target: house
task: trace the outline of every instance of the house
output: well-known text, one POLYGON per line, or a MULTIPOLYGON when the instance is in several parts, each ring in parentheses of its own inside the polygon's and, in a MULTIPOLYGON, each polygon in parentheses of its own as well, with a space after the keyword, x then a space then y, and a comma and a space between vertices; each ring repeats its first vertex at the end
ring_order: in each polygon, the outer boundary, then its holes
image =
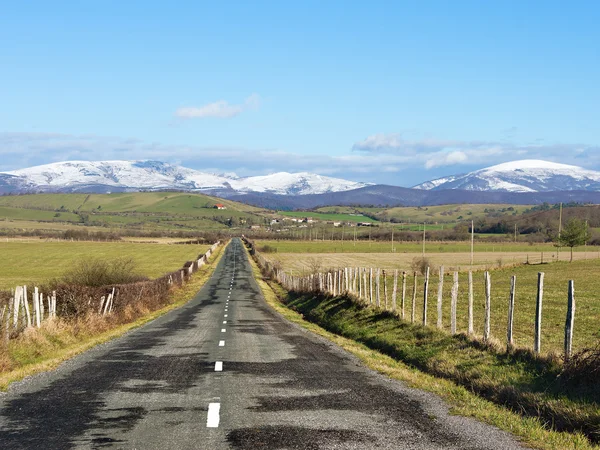
POLYGON ((227 209, 225 205, 218 203, 219 204, 215 204, 214 207, 216 209, 223 210, 227 209))

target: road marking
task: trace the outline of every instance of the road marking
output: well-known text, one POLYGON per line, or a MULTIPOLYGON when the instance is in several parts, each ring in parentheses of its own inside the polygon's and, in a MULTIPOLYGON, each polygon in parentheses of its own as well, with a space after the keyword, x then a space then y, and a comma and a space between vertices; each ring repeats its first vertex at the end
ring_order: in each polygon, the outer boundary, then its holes
POLYGON ((220 420, 220 403, 210 403, 208 408, 207 423, 207 428, 218 428, 220 420))
POLYGON ((226 332, 226 330, 227 329, 223 328, 222 327, 221 332, 225 333, 223 332, 226 332))
POLYGON ((226 346, 225 345, 225 341, 224 340, 220 340, 219 342, 219 346, 222 347, 226 346))
POLYGON ((223 324, 226 324, 228 322, 225 320, 224 319, 223 324))
POLYGON ((226 314, 223 316, 226 318, 229 316, 226 314))
POLYGON ((223 362, 221 361, 216 361, 215 364, 215 372, 221 372, 223 369, 223 362))

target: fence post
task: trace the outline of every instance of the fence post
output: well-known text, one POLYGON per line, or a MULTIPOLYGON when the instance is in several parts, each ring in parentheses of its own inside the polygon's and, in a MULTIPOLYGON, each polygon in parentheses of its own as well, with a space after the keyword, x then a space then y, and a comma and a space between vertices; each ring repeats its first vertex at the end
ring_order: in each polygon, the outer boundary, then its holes
POLYGON ((491 279, 490 275, 487 270, 485 273, 485 308, 484 331, 484 335, 483 337, 485 341, 488 341, 490 337, 491 301, 491 279))
POLYGON ((387 282, 387 277, 386 272, 383 268, 382 272, 383 276, 383 281, 384 301, 384 305, 386 310, 388 310, 388 301, 387 282))
POLYGON ((457 307, 458 293, 459 283, 458 272, 455 270, 454 275, 453 284, 451 294, 451 333, 456 335, 456 323, 457 307))
POLYGON ((414 280, 413 293, 412 302, 411 319, 411 323, 415 323, 415 310, 416 306, 417 286, 417 273, 415 270, 414 275, 414 280))
POLYGON ((27 287, 25 284, 23 287, 23 293, 24 297, 23 300, 23 304, 25 308, 25 312, 27 321, 27 327, 30 327, 32 324, 32 317, 31 317, 29 305, 27 295, 27 287))
POLYGON ((401 303, 401 317, 404 321, 405 317, 405 305, 406 285, 406 277, 407 275, 405 271, 403 271, 402 276, 402 282, 401 303))
POLYGON ((564 344, 565 360, 569 360, 571 356, 572 350, 572 343, 574 327, 575 304, 574 289, 574 281, 570 279, 568 286, 568 306, 565 327, 565 339, 564 344))
POLYGON ((346 295, 350 290, 349 278, 349 271, 347 267, 345 267, 344 270, 344 276, 345 281, 344 283, 346 295))
POLYGON ((369 277, 369 304, 372 304, 373 302, 373 268, 370 268, 369 277))
POLYGON ((438 284, 437 305, 437 327, 441 329, 443 327, 442 316, 443 289, 444 275, 444 267, 442 264, 439 269, 439 280, 438 284))
POLYGON ((18 326, 18 319, 20 304, 21 299, 23 291, 23 287, 21 286, 17 286, 15 290, 13 304, 13 327, 16 329, 18 326))
POLYGON ((425 275, 424 288, 423 309, 423 326, 427 326, 427 315, 428 291, 429 283, 430 269, 431 268, 427 267, 425 275))
POLYGON ((366 304, 368 300, 367 281, 367 269, 365 268, 363 268, 363 275, 362 273, 363 281, 363 295, 365 302, 366 304))
POLYGON ((34 287, 34 293, 33 298, 35 313, 35 319, 37 328, 40 328, 41 324, 41 315, 39 297, 39 292, 37 287, 34 287))
POLYGON ((510 292, 509 297, 508 319, 507 330, 507 349, 510 350, 513 346, 513 335, 514 313, 514 307, 516 291, 516 277, 514 274, 511 278, 510 292))
POLYGON ((381 306, 380 293, 380 275, 381 271, 378 267, 376 270, 376 304, 378 308, 381 306))
POLYGON ((474 333, 473 324, 473 275, 471 270, 468 273, 468 334, 471 335, 474 333))
POLYGON ((394 274, 393 286, 392 297, 392 307, 393 311, 397 311, 397 291, 398 273, 398 269, 395 269, 394 274))
POLYGON ((538 276, 537 295, 536 304, 535 331, 534 342, 534 352, 536 355, 540 353, 541 347, 541 328, 542 312, 543 292, 544 276, 544 272, 539 272, 538 276))

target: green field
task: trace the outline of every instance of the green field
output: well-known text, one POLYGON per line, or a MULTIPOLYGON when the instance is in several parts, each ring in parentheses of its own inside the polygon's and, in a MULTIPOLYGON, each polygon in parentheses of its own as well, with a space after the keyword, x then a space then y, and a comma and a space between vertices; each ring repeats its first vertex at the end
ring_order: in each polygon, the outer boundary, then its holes
MULTIPOLYGON (((264 240, 256 240, 258 247, 266 245, 275 249, 279 253, 392 253, 392 242, 370 241, 361 240, 354 242, 351 233, 347 233, 345 241, 337 240, 290 241, 264 240)), ((474 252, 493 252, 504 253, 517 252, 534 254, 545 252, 551 259, 551 254, 556 252, 556 248, 550 243, 543 243, 532 245, 524 243, 492 243, 483 241, 479 242, 475 241, 474 252)), ((441 253, 470 252, 470 242, 444 242, 430 241, 425 244, 425 253, 441 253)), ((423 247, 421 242, 393 242, 394 253, 421 253, 423 247)), ((586 251, 590 252, 597 251, 595 247, 588 246, 586 247, 576 247, 574 251, 586 251)), ((566 252, 563 247, 562 252, 566 252)))
POLYGON ((321 221, 329 221, 350 222, 354 223, 363 222, 368 222, 372 223, 377 221, 367 216, 358 214, 325 212, 303 211, 279 211, 277 213, 286 217, 303 218, 309 217, 321 221))
POLYGON ((518 215, 522 213, 532 205, 485 204, 454 204, 452 205, 447 205, 416 207, 397 207, 384 210, 376 214, 381 220, 389 220, 393 219, 404 222, 444 222, 449 223, 454 222, 475 220, 480 218, 518 215))
POLYGON ((125 257, 131 257, 136 261, 139 273, 151 278, 154 278, 183 266, 186 261, 191 260, 207 250, 209 246, 201 245, 182 245, 150 244, 126 242, 111 243, 95 242, 45 242, 40 240, 4 242, 0 240, 0 290, 6 290, 22 284, 41 284, 55 277, 59 277, 76 264, 83 261, 87 258, 111 259, 125 257))
MULTIPOLYGON (((2 228, 11 228, 10 221, 21 221, 40 222, 39 228, 47 228, 44 224, 51 223, 79 224, 111 229, 160 230, 179 230, 186 231, 224 229, 231 227, 265 223, 264 210, 243 204, 194 193, 162 192, 148 193, 82 194, 47 194, 8 196, 0 196, 0 219, 5 219, 2 228), (225 205, 226 209, 220 210, 213 208, 218 203, 225 205)), ((30 225, 23 228, 35 228, 30 225)), ((19 228, 16 223, 13 228, 19 228)))
MULTIPOLYGON (((506 334, 507 302, 511 275, 517 275, 517 298, 515 310, 515 343, 523 347, 532 347, 538 271, 545 271, 544 306, 542 344, 545 351, 561 351, 566 313, 568 280, 574 279, 577 302, 575 345, 579 348, 594 345, 600 337, 600 301, 597 296, 600 286, 600 282, 593 274, 600 272, 600 252, 587 247, 587 253, 583 253, 584 247, 577 248, 579 257, 586 257, 591 259, 568 262, 568 251, 563 250, 559 262, 499 268, 493 261, 502 259, 508 266, 512 261, 511 254, 519 255, 523 261, 523 251, 531 252, 531 261, 540 262, 540 252, 545 250, 545 261, 554 261, 552 255, 556 250, 550 243, 533 246, 518 244, 490 244, 486 246, 476 246, 475 256, 484 255, 491 258, 492 298, 492 335, 501 340, 506 334), (491 256, 492 248, 497 256, 491 256)), ((256 240, 258 250, 267 245, 278 252, 262 254, 266 257, 283 265, 289 274, 291 268, 297 274, 308 271, 315 263, 315 254, 323 270, 332 267, 378 267, 387 269, 390 274, 395 267, 412 274, 411 266, 412 259, 420 257, 421 248, 419 244, 397 244, 395 253, 391 253, 391 242, 386 243, 348 242, 342 246, 340 242, 301 242, 256 240)), ((464 331, 467 326, 467 279, 469 243, 432 243, 426 253, 432 262, 432 272, 429 290, 429 322, 435 324, 438 279, 437 272, 439 266, 444 265, 447 271, 455 267, 460 253, 466 258, 459 276, 458 329, 464 331)), ((484 295, 483 271, 479 270, 474 274, 475 308, 475 328, 478 335, 483 331, 484 295)), ((444 286, 444 327, 449 328, 451 278, 447 274, 444 286)), ((416 322, 422 321, 423 277, 419 274, 417 293, 416 322)), ((412 297, 412 275, 407 284, 407 299, 412 297)), ((407 318, 411 315, 410 301, 407 301, 407 318)), ((388 287, 391 296, 392 277, 388 277, 388 287)))

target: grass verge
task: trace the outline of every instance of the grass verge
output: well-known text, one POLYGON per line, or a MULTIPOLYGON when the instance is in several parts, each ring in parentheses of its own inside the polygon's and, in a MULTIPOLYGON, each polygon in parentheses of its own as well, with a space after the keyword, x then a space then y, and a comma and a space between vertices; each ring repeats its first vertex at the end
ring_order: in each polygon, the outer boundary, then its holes
MULTIPOLYGON (((335 313, 344 314, 344 310, 350 305, 343 305, 343 299, 337 298, 312 303, 305 298, 294 298, 277 284, 265 280, 255 262, 250 258, 255 277, 268 304, 288 320, 330 340, 356 356, 368 367, 392 378, 406 382, 409 386, 425 390, 440 396, 449 404, 452 413, 472 417, 512 433, 520 438, 522 442, 534 448, 545 449, 599 449, 580 432, 560 432, 549 429, 548 424, 535 417, 526 417, 498 404, 485 399, 475 393, 468 387, 454 380, 435 376, 382 352, 372 348, 376 336, 381 333, 381 329, 369 329, 373 339, 365 339, 364 329, 369 327, 368 323, 378 318, 364 316, 361 323, 350 324, 336 318, 335 313), (335 330, 334 334, 327 330, 335 330)), ((470 349, 472 364, 489 363, 478 359, 487 357, 488 351, 470 346, 465 347, 470 349)), ((484 380, 494 376, 490 367, 490 373, 481 376, 484 380)), ((455 355, 450 351, 443 354, 451 360, 455 355)), ((423 358, 428 359, 426 347, 424 350, 423 358)), ((463 370, 468 371, 470 367, 464 366, 463 370)), ((381 311, 370 311, 382 315, 381 311)), ((597 408, 591 412, 597 414, 597 408)), ((424 340, 418 346, 423 346, 424 340)), ((521 387, 515 384, 515 389, 521 387)), ((433 355, 428 356, 434 360, 433 355)), ((433 352, 434 348, 428 350, 433 352)))
MULTIPOLYGON (((206 282, 212 275, 222 256, 226 244, 218 247, 213 255, 209 264, 202 267, 195 273, 190 282, 182 287, 171 292, 169 302, 166 306, 146 314, 131 322, 95 333, 88 331, 102 329, 89 322, 102 320, 98 317, 88 317, 82 323, 70 324, 59 320, 55 321, 45 321, 40 329, 34 329, 28 330, 16 339, 9 343, 8 353, 4 353, 4 358, 10 357, 13 368, 0 373, 0 390, 6 390, 11 383, 38 373, 54 369, 63 362, 97 345, 121 336, 132 329, 137 328, 187 303, 206 282)), ((0 368, 4 362, 0 361, 0 368)))

